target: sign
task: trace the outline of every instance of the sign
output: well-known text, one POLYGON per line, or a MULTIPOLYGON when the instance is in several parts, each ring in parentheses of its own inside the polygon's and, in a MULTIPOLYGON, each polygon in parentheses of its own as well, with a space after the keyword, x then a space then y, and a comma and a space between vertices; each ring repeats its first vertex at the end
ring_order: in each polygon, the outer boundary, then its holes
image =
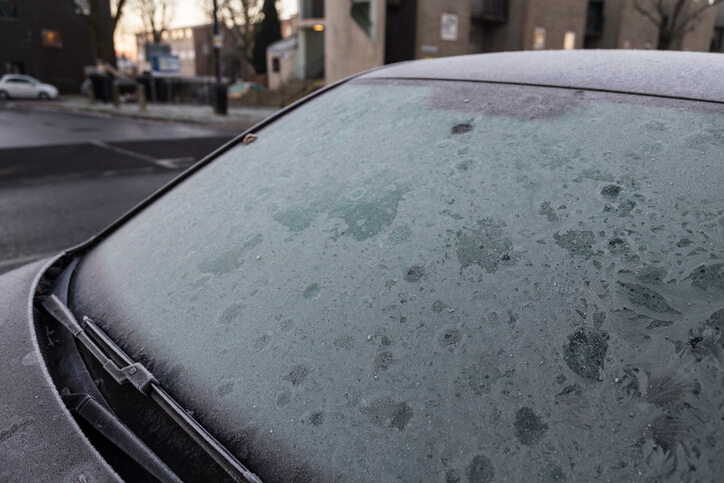
POLYGON ((151 62, 153 74, 164 75, 174 75, 179 73, 180 67, 179 57, 176 55, 156 55, 152 57, 151 62))
POLYGON ((223 42, 223 38, 221 34, 219 34, 213 36, 213 44, 214 48, 218 48, 218 49, 222 48, 223 42))
POLYGON ((458 39, 459 16, 456 14, 443 13, 441 17, 441 39, 447 41, 457 41, 458 39))

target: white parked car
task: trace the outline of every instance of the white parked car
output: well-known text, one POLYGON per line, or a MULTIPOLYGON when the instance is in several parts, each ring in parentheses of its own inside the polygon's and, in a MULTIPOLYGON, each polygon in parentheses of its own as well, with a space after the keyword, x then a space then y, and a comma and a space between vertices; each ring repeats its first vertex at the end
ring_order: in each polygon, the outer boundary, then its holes
POLYGON ((58 89, 52 85, 44 83, 32 77, 24 75, 4 75, 0 80, 0 100, 10 98, 19 99, 24 98, 41 99, 45 100, 58 98, 58 89))

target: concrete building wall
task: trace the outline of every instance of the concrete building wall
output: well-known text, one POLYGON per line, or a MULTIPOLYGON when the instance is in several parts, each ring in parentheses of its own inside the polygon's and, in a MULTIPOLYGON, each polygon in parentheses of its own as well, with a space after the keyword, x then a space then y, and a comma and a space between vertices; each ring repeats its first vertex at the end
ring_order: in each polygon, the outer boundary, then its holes
POLYGON ((325 79, 328 84, 362 71, 382 65, 384 61, 385 23, 386 0, 370 0, 373 30, 370 36, 363 30, 351 16, 351 6, 353 2, 336 0, 325 0, 325 9, 324 52, 325 58, 325 79))
MULTIPOLYGON (((605 0, 605 16, 603 34, 600 38, 589 41, 588 47, 592 48, 615 49, 654 49, 658 48, 659 29, 652 21, 638 12, 634 7, 634 0, 605 0)), ((694 30, 688 33, 673 44, 672 48, 678 50, 709 51, 717 11, 716 7, 706 11, 693 26, 694 30)))
MULTIPOLYGON (((655 49, 658 44, 659 30, 650 20, 639 13, 634 8, 634 0, 621 0, 621 4, 619 17, 618 36, 614 44, 607 45, 603 48, 628 49, 655 49)), ((607 23, 604 29, 613 27, 607 23)))
POLYGON ((534 40, 535 30, 540 28, 545 29, 545 41, 543 49, 564 49, 564 39, 567 32, 571 32, 575 35, 573 48, 583 48, 587 14, 588 2, 583 0, 528 0, 523 22, 522 45, 522 50, 532 50, 534 46, 534 40))
POLYGON ((471 5, 471 0, 449 0, 445 1, 433 0, 418 0, 415 51, 415 58, 440 57, 468 54, 470 49, 471 5), (443 14, 457 16, 457 35, 455 40, 449 40, 443 39, 442 30, 443 14))
POLYGON ((483 22, 479 20, 473 20, 471 24, 471 32, 469 49, 470 53, 514 51, 523 49, 522 42, 523 38, 522 34, 523 22, 527 0, 509 0, 508 11, 508 19, 504 22, 483 22))
POLYGON ((692 31, 684 35, 680 42, 677 43, 676 47, 681 50, 685 50, 707 52, 710 50, 711 40, 714 33, 714 28, 717 18, 717 7, 706 10, 694 25, 692 31))

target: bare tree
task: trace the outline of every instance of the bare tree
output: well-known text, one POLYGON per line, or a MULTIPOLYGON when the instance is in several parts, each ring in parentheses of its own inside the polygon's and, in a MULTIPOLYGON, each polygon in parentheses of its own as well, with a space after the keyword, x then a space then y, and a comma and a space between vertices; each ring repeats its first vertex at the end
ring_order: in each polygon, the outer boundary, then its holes
POLYGON ((114 0, 113 4, 115 8, 112 11, 112 31, 114 34, 116 30, 123 13, 123 9, 126 3, 126 0, 114 0))
POLYGON ((665 50, 672 48, 675 42, 679 40, 687 33, 695 29, 701 19, 701 15, 707 10, 723 2, 724 0, 634 0, 634 9, 640 14, 652 22, 659 30, 658 49, 665 50))
POLYGON ((221 0, 219 9, 222 20, 231 33, 233 45, 242 53, 243 58, 248 62, 252 61, 253 48, 254 38, 253 27, 260 15, 259 0, 221 0))
POLYGON ((103 23, 101 19, 103 15, 103 9, 108 7, 100 0, 71 0, 77 14, 82 16, 85 20, 91 32, 91 38, 93 53, 96 58, 114 62, 115 58, 112 52, 114 48, 112 38, 122 14, 126 0, 116 0, 112 3, 110 40, 107 35, 104 35, 103 23))
POLYGON ((167 30, 173 18, 175 12, 176 0, 132 0, 134 9, 140 18, 144 26, 145 31, 151 34, 154 43, 161 43, 163 32, 167 30))

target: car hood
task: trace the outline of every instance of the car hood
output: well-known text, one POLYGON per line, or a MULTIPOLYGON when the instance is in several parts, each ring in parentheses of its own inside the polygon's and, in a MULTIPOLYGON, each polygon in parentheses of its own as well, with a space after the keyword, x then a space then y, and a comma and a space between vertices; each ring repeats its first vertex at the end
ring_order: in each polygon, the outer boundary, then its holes
POLYGON ((0 373, 0 386, 4 389, 0 415, 0 481, 120 481, 119 477, 103 460, 83 434, 62 402, 47 371, 37 343, 32 317, 31 298, 40 275, 50 260, 45 259, 25 266, 0 276, 0 355, 3 369, 0 373))

